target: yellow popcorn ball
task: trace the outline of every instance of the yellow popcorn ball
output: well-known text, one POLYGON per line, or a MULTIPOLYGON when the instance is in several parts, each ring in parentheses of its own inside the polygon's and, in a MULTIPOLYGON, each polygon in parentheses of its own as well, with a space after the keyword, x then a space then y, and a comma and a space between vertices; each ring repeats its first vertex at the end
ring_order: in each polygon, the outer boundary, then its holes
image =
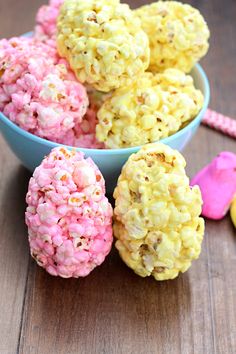
POLYGON ((103 142, 107 148, 122 148, 142 145, 148 143, 155 142, 172 134, 179 130, 181 126, 196 116, 202 107, 204 99, 202 93, 194 87, 193 81, 192 77, 176 69, 167 69, 162 73, 153 75, 152 73, 146 72, 131 83, 116 90, 107 97, 98 112, 98 123, 96 127, 96 134, 98 141, 103 142))
POLYGON ((149 37, 151 53, 150 58, 150 70, 158 72, 170 67, 174 67, 186 72, 190 72, 195 63, 201 59, 207 52, 209 46, 208 41, 210 33, 206 23, 204 19, 198 10, 189 5, 174 1, 160 1, 147 5, 143 6, 135 10, 135 15, 141 19, 142 27, 149 37))
POLYGON ((79 81, 88 83, 98 90, 106 92, 119 87, 132 79, 133 77, 142 73, 148 68, 150 57, 149 41, 147 35, 141 28, 140 20, 135 16, 127 4, 121 4, 117 1, 99 0, 66 0, 61 8, 57 26, 58 30, 57 41, 58 50, 60 55, 67 58, 79 81))
POLYGON ((232 202, 230 209, 230 213, 231 219, 236 229, 236 195, 235 195, 232 202))
POLYGON ((199 186, 190 187, 188 178, 185 172, 185 160, 179 152, 161 143, 146 145, 137 153, 130 156, 123 168, 114 193, 115 202, 113 231, 117 240, 115 245, 125 263, 139 275, 143 277, 152 275, 157 280, 174 279, 181 272, 185 272, 191 266, 191 262, 199 257, 204 231, 204 220, 200 217, 202 202, 199 186))

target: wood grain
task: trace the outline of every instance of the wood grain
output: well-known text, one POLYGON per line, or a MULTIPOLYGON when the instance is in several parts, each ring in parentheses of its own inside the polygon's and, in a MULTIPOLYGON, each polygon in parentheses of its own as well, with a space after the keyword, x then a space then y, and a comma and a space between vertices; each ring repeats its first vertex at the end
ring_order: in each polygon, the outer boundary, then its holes
POLYGON ((24 197, 26 190, 26 186, 29 174, 17 161, 10 152, 1 138, 0 141, 0 164, 1 168, 0 189, 0 224, 1 228, 0 239, 0 282, 1 286, 0 295, 0 353, 16 353, 20 332, 22 315, 24 300, 28 266, 28 255, 26 233, 26 229, 24 225, 24 197))
MULTIPOLYGON (((13 156, 4 142, 0 140, 1 177, 0 182, 1 205, 0 218, 1 231, 0 242, 0 308, 1 312, 0 329, 0 353, 45 354, 97 354, 208 354, 215 353, 236 354, 236 235, 228 216, 220 222, 206 221, 206 234, 200 259, 194 263, 189 271, 174 281, 156 282, 152 279, 142 279, 137 276, 123 264, 115 250, 109 256, 104 264, 93 272, 88 278, 77 280, 64 280, 51 277, 30 260, 28 266, 28 256, 27 235, 24 225, 24 196, 29 177, 28 173, 13 156)), ((211 49, 202 63, 208 75, 211 85, 211 107, 230 116, 236 116, 235 90, 236 64, 236 28, 235 24, 236 4, 235 0, 216 0, 200 1, 187 1, 199 8, 208 21, 211 32, 211 49)), ((223 150, 236 151, 236 141, 202 126, 184 152, 188 165, 187 171, 191 176, 219 152, 223 150)), ((22 33, 31 29, 33 25, 33 15, 41 1, 22 0, 18 2, 0 0, 0 36, 8 36, 22 33)), ((133 7, 146 3, 146 1, 130 1, 133 7)))

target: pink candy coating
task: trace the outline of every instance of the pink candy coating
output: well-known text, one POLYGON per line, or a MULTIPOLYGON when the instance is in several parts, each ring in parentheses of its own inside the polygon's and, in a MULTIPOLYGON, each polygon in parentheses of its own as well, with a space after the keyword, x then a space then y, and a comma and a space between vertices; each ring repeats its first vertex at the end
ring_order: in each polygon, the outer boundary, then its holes
MULTIPOLYGON (((90 101, 90 105, 84 117, 82 122, 76 125, 75 128, 68 133, 61 142, 62 144, 77 147, 97 149, 104 149, 104 144, 97 141, 96 136, 97 112, 97 107, 90 101)), ((34 33, 34 37, 44 42, 53 48, 56 48, 56 26, 57 18, 59 14, 60 7, 65 0, 51 0, 48 5, 44 5, 40 7, 36 16, 36 25, 34 33)))
POLYGON ((37 13, 36 18, 35 37, 40 39, 42 40, 46 40, 54 38, 55 40, 56 34, 56 29, 57 29, 56 25, 60 7, 64 1, 65 0, 51 0, 48 5, 44 5, 40 7, 37 13))
POLYGON ((65 60, 58 58, 54 48, 39 41, 29 38, 14 38, 8 41, 4 40, 0 41, 0 108, 7 117, 22 128, 36 135, 50 140, 55 142, 62 143, 73 135, 73 128, 82 122, 83 117, 87 111, 88 101, 86 90, 76 79, 65 60))
POLYGON ((97 111, 96 106, 92 104, 90 104, 84 117, 83 118, 82 122, 78 124, 70 131, 62 142, 65 145, 70 145, 68 146, 87 148, 96 149, 100 149, 104 148, 104 144, 97 141, 96 137, 97 111))
POLYGON ((191 181, 191 185, 198 185, 200 188, 202 193, 203 203, 202 215, 210 219, 216 219, 214 220, 222 219, 227 212, 229 208, 235 193, 236 193, 236 154, 229 152, 221 152, 218 156, 213 159, 211 163, 206 166, 200 171, 197 174, 191 181))
POLYGON ((96 126, 98 121, 97 118, 97 109, 95 105, 91 103, 83 119, 82 123, 76 125, 75 128, 75 140, 73 146, 86 148, 101 149, 105 148, 104 143, 98 142, 96 138, 96 126))
POLYGON ((105 185, 103 177, 98 168, 90 158, 85 159, 81 152, 71 151, 64 148, 55 148, 51 152, 36 169, 29 183, 29 187, 26 199, 28 206, 26 212, 26 223, 28 227, 29 240, 31 253, 39 265, 46 269, 51 275, 60 276, 65 278, 74 277, 82 277, 88 275, 94 268, 102 263, 109 252, 112 244, 112 208, 105 196, 105 185))

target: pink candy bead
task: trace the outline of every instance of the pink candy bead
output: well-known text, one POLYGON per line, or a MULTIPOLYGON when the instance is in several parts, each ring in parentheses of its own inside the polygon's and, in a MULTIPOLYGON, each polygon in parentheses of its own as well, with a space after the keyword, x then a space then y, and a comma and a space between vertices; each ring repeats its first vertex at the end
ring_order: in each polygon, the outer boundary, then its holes
POLYGON ((225 116, 215 111, 208 109, 206 112, 205 116, 203 118, 202 123, 212 128, 232 137, 232 138, 236 138, 236 120, 231 118, 227 116, 225 116))
POLYGON ((86 90, 76 79, 71 71, 67 62, 57 56, 55 49, 37 40, 28 38, 14 38, 8 41, 4 40, 0 41, 0 108, 7 117, 22 128, 36 135, 62 144, 65 140, 73 139, 75 134, 73 128, 82 122, 83 117, 87 111, 88 101, 86 90))
POLYGON ((31 253, 39 265, 46 269, 51 275, 60 276, 65 278, 74 277, 82 277, 88 275, 94 268, 102 263, 109 252, 112 244, 112 208, 105 196, 105 187, 104 180, 98 168, 90 158, 84 159, 83 154, 75 151, 70 151, 64 148, 55 148, 51 152, 36 169, 29 183, 29 187, 26 199, 28 206, 26 212, 26 223, 28 227, 29 240, 31 253))

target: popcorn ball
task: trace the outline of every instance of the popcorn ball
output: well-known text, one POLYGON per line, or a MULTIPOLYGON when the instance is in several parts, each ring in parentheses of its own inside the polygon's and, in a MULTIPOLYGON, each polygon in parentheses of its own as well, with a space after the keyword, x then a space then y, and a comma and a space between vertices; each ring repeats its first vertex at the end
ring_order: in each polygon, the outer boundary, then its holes
POLYGON ((236 193, 231 204, 230 209, 230 213, 231 219, 235 228, 236 228, 236 193))
POLYGON ((146 70, 149 64, 149 43, 147 35, 141 28, 139 19, 135 17, 127 4, 121 4, 117 1, 99 0, 83 0, 79 1, 75 0, 66 0, 61 7, 58 23, 57 47, 60 55, 67 58, 78 79, 83 83, 86 82, 101 91, 107 92, 113 89, 121 86, 146 70))
POLYGON ((160 1, 147 5, 143 6, 134 11, 141 21, 143 29, 149 37, 150 45, 150 70, 158 72, 170 67, 175 67, 185 72, 189 72, 197 61, 199 61, 207 52, 209 46, 208 41, 210 34, 206 22, 198 10, 187 4, 183 4, 175 1, 160 1))
POLYGON ((38 136, 60 143, 73 134, 72 130, 76 124, 81 123, 88 106, 88 100, 86 89, 78 82, 69 68, 67 62, 63 59, 59 59, 54 49, 34 39, 14 38, 8 41, 4 40, 0 42, 0 105, 5 115, 12 121, 25 130, 38 136))
POLYGON ((104 102, 105 98, 109 96, 109 93, 103 93, 98 91, 94 89, 89 85, 85 85, 89 100, 89 106, 85 115, 81 123, 79 123, 73 128, 73 132, 64 139, 62 143, 66 145, 77 147, 87 148, 94 149, 101 149, 105 148, 104 143, 98 141, 96 137, 96 126, 98 122, 97 113, 98 109, 102 104, 104 102))
POLYGON ((98 124, 96 128, 96 134, 98 141, 103 142, 107 148, 122 148, 142 145, 148 143, 155 142, 172 134, 179 130, 181 126, 196 116, 202 107, 204 99, 202 93, 194 87, 193 81, 192 77, 176 69, 167 69, 162 73, 154 75, 149 72, 145 73, 130 84, 116 90, 107 98, 101 107, 98 112, 98 124))
POLYGON ((72 145, 76 147, 90 148, 95 149, 104 149, 105 147, 104 143, 98 141, 96 137, 96 127, 98 123, 97 112, 106 98, 109 97, 110 93, 106 93, 100 92, 94 89, 90 85, 85 85, 89 99, 89 106, 85 115, 82 122, 76 125, 74 129, 75 134, 74 139, 72 145))
POLYGON ((36 169, 29 183, 29 187, 26 199, 28 206, 26 212, 26 223, 28 227, 29 242, 32 257, 51 275, 67 278, 72 277, 82 277, 88 275, 94 268, 102 263, 109 252, 112 244, 112 208, 105 196, 105 183, 101 173, 90 157, 85 159, 81 152, 71 151, 64 148, 55 148, 51 152, 36 169))
POLYGON ((34 33, 35 37, 43 41, 46 41, 52 39, 56 40, 57 25, 56 27, 57 22, 57 18, 59 14, 59 10, 64 0, 50 0, 49 4, 47 5, 42 5, 39 9, 36 16, 36 24, 34 33))
POLYGON ((75 137, 74 146, 87 148, 100 149, 104 148, 104 144, 103 143, 98 141, 96 137, 96 133, 97 117, 97 111, 96 107, 92 104, 91 104, 88 109, 81 123, 76 125, 74 131, 75 129, 75 137))
POLYGON ((117 240, 115 245, 125 263, 139 275, 143 277, 152 275, 157 280, 164 280, 176 278, 180 272, 185 272, 191 265, 191 261, 198 258, 201 250, 201 244, 204 232, 204 220, 200 217, 202 201, 199 186, 190 187, 188 178, 185 172, 185 160, 180 153, 163 144, 157 143, 146 145, 137 153, 130 156, 123 168, 114 192, 115 204, 114 213, 115 217, 114 226, 114 234, 117 240))

